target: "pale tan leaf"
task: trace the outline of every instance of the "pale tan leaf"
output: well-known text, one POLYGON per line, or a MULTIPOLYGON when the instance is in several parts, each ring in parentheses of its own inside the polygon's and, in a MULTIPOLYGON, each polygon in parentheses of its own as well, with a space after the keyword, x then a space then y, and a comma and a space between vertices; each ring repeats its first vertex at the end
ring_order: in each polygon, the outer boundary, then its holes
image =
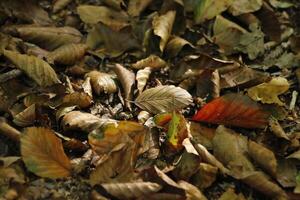
POLYGON ((186 200, 207 200, 207 199, 198 188, 191 184, 185 181, 181 180, 178 183, 178 184, 181 188, 185 190, 186 194, 186 200))
POLYGON ((128 8, 128 12, 131 16, 135 17, 140 15, 140 13, 154 0, 129 0, 128 8))
POLYGON ((87 45, 83 44, 66 44, 56 49, 52 52, 47 55, 47 59, 50 63, 51 62, 58 64, 71 65, 75 63, 77 61, 81 59, 84 55, 87 49, 87 45))
POLYGON ((41 86, 50 86, 57 83, 61 83, 60 82, 55 72, 51 66, 46 62, 41 59, 34 56, 30 56, 22 54, 17 53, 12 51, 4 50, 4 56, 6 57, 14 64, 20 69, 24 71, 28 76, 34 80, 41 86))
POLYGON ((149 67, 154 70, 156 70, 164 67, 168 64, 165 61, 158 56, 154 55, 151 55, 146 58, 141 60, 140 60, 133 64, 131 66, 136 69, 142 69, 148 67, 149 67))
POLYGON ((147 67, 143 69, 138 70, 136 75, 137 85, 138 92, 141 93, 144 89, 144 88, 146 85, 148 80, 151 73, 151 68, 149 67, 147 67))
POLYGON ((43 177, 54 178, 59 178, 63 177, 70 176, 71 170, 71 165, 69 159, 64 152, 61 140, 57 138, 52 130, 50 129, 39 127, 31 127, 26 129, 24 134, 21 138, 21 152, 22 158, 28 170, 34 173, 39 176, 43 177))
POLYGON ((278 98, 278 95, 285 93, 289 88, 289 85, 288 80, 282 77, 275 77, 277 78, 272 78, 272 80, 266 83, 263 83, 259 85, 253 87, 249 89, 248 90, 248 94, 252 99, 256 101, 260 101, 263 103, 265 103, 270 104, 275 103, 281 106, 285 104, 278 98))
POLYGON ((262 7, 263 1, 264 0, 235 0, 237 1, 233 1, 229 8, 229 12, 233 15, 236 16, 247 13, 251 13, 256 11, 260 9, 262 7))
POLYGON ((180 109, 192 103, 192 98, 190 94, 185 90, 181 88, 173 86, 174 85, 166 85, 164 86, 160 86, 153 88, 148 89, 143 92, 139 95, 135 101, 135 104, 143 109, 144 109, 151 113, 157 114, 163 112, 169 112, 173 110, 180 109))
POLYGON ((144 124, 151 116, 149 112, 145 111, 141 111, 138 115, 137 118, 140 123, 144 124))
POLYGON ((248 144, 248 148, 249 154, 254 161, 261 166, 261 168, 267 171, 270 175, 274 176, 276 175, 277 165, 277 161, 275 156, 273 152, 262 145, 257 143, 250 140, 249 140, 248 144))
POLYGON ((90 95, 84 92, 74 92, 69 94, 68 94, 63 97, 63 104, 67 106, 72 106, 76 105, 80 108, 88 108, 93 103, 92 98, 90 95))
POLYGON ((115 81, 114 80, 114 76, 110 74, 100 72, 96 71, 92 71, 88 73, 87 72, 86 77, 90 77, 91 81, 91 84, 93 88, 93 91, 98 95, 100 95, 102 92, 110 94, 116 92, 118 88, 115 81))
POLYGON ((81 33, 77 30, 73 28, 69 27, 38 27, 22 26, 24 27, 19 27, 18 26, 17 31, 22 39, 31 43, 36 44, 41 47, 48 50, 53 50, 63 45, 71 43, 78 43, 81 41, 82 37, 81 33))
POLYGON ((145 196, 158 191, 163 187, 159 185, 160 184, 149 182, 132 182, 128 183, 111 183, 101 184, 102 187, 109 193, 115 197, 119 198, 120 199, 130 199, 137 198, 141 196, 145 196))
POLYGON ((53 6, 53 13, 56 13, 64 8, 70 3, 73 1, 71 0, 55 0, 53 6))
POLYGON ((85 93, 86 93, 91 97, 93 97, 93 92, 91 83, 90 78, 91 77, 86 76, 84 81, 81 85, 82 88, 85 93))
POLYGON ((22 111, 16 115, 15 114, 13 122, 17 125, 23 127, 28 126, 33 124, 36 119, 36 106, 34 103, 27 108, 22 111))
POLYGON ((69 112, 66 114, 64 116, 61 123, 64 130, 79 130, 87 132, 89 132, 97 128, 102 126, 104 124, 110 122, 114 122, 114 120, 107 119, 103 119, 96 116, 92 114, 78 111, 71 111, 73 112, 69 112))
POLYGON ((153 19, 152 24, 154 31, 153 29, 154 34, 160 37, 160 42, 159 47, 161 52, 163 52, 171 34, 173 26, 174 20, 175 22, 176 11, 168 11, 168 12, 164 14, 159 16, 155 16, 153 19))
POLYGON ((117 74, 118 78, 121 83, 124 92, 125 102, 126 100, 125 104, 131 111, 131 105, 130 101, 132 101, 133 95, 133 87, 135 84, 135 74, 131 71, 127 69, 121 65, 120 64, 116 64, 114 68, 115 73, 117 74))

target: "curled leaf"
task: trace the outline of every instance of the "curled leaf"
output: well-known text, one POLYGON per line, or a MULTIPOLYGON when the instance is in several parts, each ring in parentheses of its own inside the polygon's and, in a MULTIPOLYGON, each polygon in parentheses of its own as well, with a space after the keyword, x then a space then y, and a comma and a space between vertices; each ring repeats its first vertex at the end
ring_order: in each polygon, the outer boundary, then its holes
POLYGON ((59 64, 70 65, 74 64, 75 62, 83 57, 87 49, 87 46, 84 44, 66 44, 56 49, 52 52, 48 54, 47 59, 52 62, 59 64))
POLYGON ((275 78, 274 78, 270 81, 266 83, 263 83, 259 85, 253 87, 249 89, 248 90, 248 95, 253 99, 257 101, 263 101, 261 102, 266 103, 270 104, 275 103, 281 106, 285 104, 278 98, 278 95, 282 94, 288 90, 289 89, 289 85, 288 80, 282 77, 277 77, 275 78))
POLYGON ((75 92, 68 94, 63 97, 63 104, 64 104, 68 106, 72 106, 76 105, 80 108, 87 108, 91 105, 93 101, 92 102, 92 97, 88 94, 84 92, 75 92))
POLYGON ((15 114, 13 122, 17 125, 23 127, 28 126, 33 124, 36 119, 36 106, 34 103, 27 108, 22 111, 16 115, 15 114))
POLYGON ((41 177, 54 178, 52 179, 65 177, 70 175, 71 171, 71 165, 69 159, 64 152, 61 140, 57 138, 52 130, 46 128, 38 127, 31 127, 26 129, 24 134, 21 138, 21 152, 22 158, 28 170, 32 172, 41 177))
POLYGON ((148 89, 143 92, 139 95, 135 101, 135 104, 143 109, 147 110, 147 111, 155 114, 163 112, 166 112, 178 109, 180 109, 192 103, 192 98, 190 94, 185 90, 181 88, 172 85, 166 86, 168 85, 164 86, 160 86, 153 88, 148 89))
POLYGON ((178 55, 179 53, 183 48, 189 46, 192 50, 194 47, 191 43, 184 39, 180 37, 176 36, 172 36, 169 40, 166 46, 165 53, 168 57, 174 57, 178 55))
POLYGON ((129 0, 128 11, 129 14, 134 17, 139 16, 142 11, 154 0, 129 0))
POLYGON ((264 128, 268 123, 269 114, 258 104, 247 96, 239 94, 227 94, 220 97, 210 102, 203 107, 194 115, 193 120, 217 124, 229 125, 247 128, 264 128))
POLYGON ((150 56, 144 59, 140 60, 133 64, 132 65, 133 68, 138 69, 142 69, 148 67, 154 70, 159 69, 165 67, 167 63, 162 59, 158 56, 154 55, 150 55, 150 56))
POLYGON ((53 13, 56 13, 61 10, 65 7, 70 3, 73 1, 71 0, 55 0, 53 6, 53 13))
POLYGON ((6 57, 19 68, 25 72, 28 76, 37 82, 40 86, 44 86, 44 87, 53 85, 60 82, 56 74, 56 73, 50 65, 41 59, 34 56, 30 56, 17 53, 12 51, 6 50, 4 50, 4 56, 6 57))
POLYGON ((150 67, 146 67, 146 68, 139 70, 136 75, 137 84, 137 88, 140 94, 144 89, 144 88, 146 85, 148 80, 151 73, 151 69, 150 67))
POLYGON ((118 88, 115 81, 113 80, 114 76, 110 74, 100 72, 96 71, 92 71, 86 74, 87 77, 90 77, 91 81, 91 84, 93 88, 93 91, 98 95, 100 95, 102 92, 110 94, 116 92, 118 88))

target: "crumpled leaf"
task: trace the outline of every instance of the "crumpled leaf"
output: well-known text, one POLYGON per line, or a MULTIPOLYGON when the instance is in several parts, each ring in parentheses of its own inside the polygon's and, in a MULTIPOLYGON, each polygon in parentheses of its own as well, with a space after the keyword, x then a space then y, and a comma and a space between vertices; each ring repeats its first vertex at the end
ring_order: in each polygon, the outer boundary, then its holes
POLYGON ((142 11, 146 9, 146 7, 154 0, 129 0, 128 9, 128 13, 132 16, 134 17, 139 16, 142 11))
POLYGON ((87 132, 89 132, 99 127, 100 127, 106 123, 110 122, 114 122, 114 120, 108 119, 103 119, 96 116, 92 114, 78 111, 73 111, 66 114, 65 114, 61 122, 62 128, 65 130, 79 130, 87 132))
POLYGON ((285 104, 278 98, 278 95, 282 94, 288 90, 289 89, 289 85, 288 80, 282 77, 274 77, 276 78, 272 78, 269 82, 258 85, 248 89, 248 95, 253 99, 256 101, 260 101, 263 103, 265 103, 270 104, 275 103, 281 106, 285 104))
POLYGON ((66 44, 56 49, 52 52, 47 55, 47 59, 50 63, 51 62, 59 64, 70 65, 75 64, 75 62, 81 59, 84 55, 87 49, 87 46, 84 44, 66 44))
POLYGON ((185 181, 181 180, 178 183, 178 184, 181 188, 185 190, 186 194, 186 200, 207 200, 207 199, 198 188, 191 184, 185 181))
POLYGON ((229 55, 236 52, 235 47, 239 45, 242 35, 247 32, 247 31, 238 25, 219 15, 216 18, 215 22, 213 27, 214 37, 212 38, 214 42, 215 43, 223 50, 226 55, 229 55))
POLYGON ((192 49, 195 47, 188 41, 180 37, 176 36, 171 36, 166 46, 165 50, 165 54, 169 57, 175 57, 182 51, 184 47, 190 47, 192 49))
POLYGON ((4 56, 6 57, 14 64, 20 69, 24 71, 27 75, 39 84, 39 85, 44 87, 53 85, 54 84, 60 83, 60 82, 56 74, 56 73, 50 65, 41 59, 34 56, 29 56, 24 54, 20 54, 12 51, 6 50, 4 50, 4 56))
POLYGON ((76 105, 80 108, 88 108, 93 103, 92 98, 90 95, 84 92, 74 92, 69 94, 68 94, 63 97, 63 104, 67 106, 72 106, 76 105))
POLYGON ((13 122, 17 125, 23 127, 25 127, 31 125, 35 122, 37 116, 36 115, 36 106, 34 103, 27 108, 22 111, 16 115, 15 114, 13 122))
POLYGON ((215 181, 217 177, 218 169, 218 168, 210 164, 209 164, 202 162, 201 162, 199 166, 199 169, 197 173, 192 176, 192 183, 196 186, 201 189, 204 189, 210 187, 215 181))
POLYGON ((198 1, 194 8, 194 19, 197 24, 199 24, 205 21, 213 18, 220 14, 224 11, 228 9, 230 5, 235 1, 232 0, 200 0, 202 1, 198 1))
POLYGON ((94 26, 92 30, 91 29, 87 37, 86 43, 91 49, 95 51, 94 53, 99 56, 101 57, 105 56, 112 57, 116 57, 127 51, 133 50, 137 50, 141 49, 141 45, 135 36, 132 32, 132 28, 129 26, 122 29, 118 31, 116 31, 112 29, 108 26, 100 22, 94 26))
POLYGON ((144 88, 146 85, 148 80, 151 73, 152 72, 150 67, 145 67, 147 68, 141 69, 138 71, 137 72, 136 76, 137 86, 138 92, 141 93, 144 89, 144 88))
POLYGON ((220 124, 235 126, 247 128, 264 128, 268 123, 269 114, 258 104, 247 96, 245 95, 230 93, 232 94, 227 94, 220 97, 210 102, 204 106, 194 115, 192 119, 196 121, 200 121, 209 123, 220 124))
POLYGON ((131 109, 131 105, 130 101, 132 101, 133 95, 133 87, 135 84, 135 74, 131 71, 127 69, 121 65, 120 64, 116 64, 114 68, 115 73, 117 74, 118 78, 122 85, 124 91, 125 101, 126 101, 125 104, 130 111, 131 109))
POLYGON ((110 94, 113 93, 117 92, 118 87, 114 79, 114 76, 111 74, 96 71, 92 71, 88 73, 87 72, 86 77, 90 77, 91 81, 91 84, 93 88, 93 91, 98 95, 100 95, 102 92, 110 94))
POLYGON ((77 7, 77 11, 81 19, 84 23, 91 24, 98 24, 96 23, 101 22, 104 24, 117 31, 128 25, 128 16, 125 12, 121 11, 116 11, 105 6, 82 5, 81 5, 77 7))
POLYGON ((235 49, 247 54, 250 60, 253 60, 259 56, 263 55, 264 53, 264 34, 260 29, 260 27, 256 24, 251 24, 249 28, 250 28, 251 32, 247 32, 243 34, 240 38, 239 44, 238 45, 235 49))
POLYGON ((157 192, 162 188, 159 184, 150 182, 131 182, 127 183, 105 183, 100 185, 109 193, 115 197, 119 198, 120 199, 130 199, 137 198, 141 196, 147 196, 157 192))
POLYGON ((196 86, 196 96, 204 99, 205 98, 212 99, 216 98, 220 96, 220 78, 218 70, 207 70, 209 69, 205 70, 198 76, 197 75, 196 86))
POLYGON ((261 0, 236 0, 234 1, 233 1, 228 10, 232 15, 237 16, 242 14, 254 12, 258 10, 262 7, 263 1, 261 0))
POLYGON ((154 55, 151 55, 146 58, 138 61, 135 63, 131 65, 134 69, 142 69, 148 67, 149 67, 154 70, 157 70, 166 66, 168 64, 165 61, 158 56, 154 55))
POLYGON ((135 103, 135 104, 141 108, 146 110, 151 113, 157 114, 158 113, 172 111, 178 109, 180 109, 192 103, 192 98, 190 94, 185 90, 181 88, 173 86, 174 85, 166 85, 164 86, 160 86, 153 88, 148 89, 143 92, 136 98, 135 103))
POLYGON ((170 36, 171 35, 174 21, 175 21, 176 11, 168 11, 168 12, 162 15, 154 17, 152 22, 153 30, 154 34, 160 37, 160 41, 159 46, 160 51, 163 52, 166 46, 170 36))
POLYGON ((63 45, 73 43, 78 43, 82 40, 82 35, 78 30, 71 27, 39 27, 24 26, 16 28, 16 29, 19 35, 23 40, 36 44, 41 47, 48 50, 53 50, 63 45))
POLYGON ((64 152, 61 140, 57 138, 52 130, 50 129, 39 127, 31 127, 26 129, 24 134, 21 138, 21 152, 22 158, 28 170, 34 173, 39 176, 43 177, 52 178, 60 178, 70 176, 71 170, 71 165, 69 159, 64 152))

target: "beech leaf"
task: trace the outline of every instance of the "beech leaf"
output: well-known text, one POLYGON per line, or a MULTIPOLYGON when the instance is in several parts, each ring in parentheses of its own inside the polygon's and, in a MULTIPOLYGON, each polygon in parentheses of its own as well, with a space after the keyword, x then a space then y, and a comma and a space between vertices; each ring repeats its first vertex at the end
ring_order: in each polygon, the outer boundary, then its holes
POLYGON ((116 83, 114 79, 114 75, 106 73, 96 71, 92 71, 88 73, 87 72, 86 77, 90 77, 91 84, 94 92, 98 95, 99 95, 104 92, 109 94, 114 93, 116 92, 118 88, 116 83))
POLYGON ((146 85, 148 80, 151 73, 151 69, 150 67, 146 67, 146 68, 139 70, 136 75, 137 87, 139 93, 141 93, 144 89, 144 88, 146 85))
POLYGON ((34 56, 30 56, 22 54, 7 50, 4 50, 4 56, 6 57, 14 64, 20 69, 24 71, 27 75, 39 84, 39 85, 44 87, 53 85, 54 84, 60 83, 55 71, 53 69, 48 63, 39 58, 34 56))
POLYGON ((165 112, 169 112, 178 109, 180 109, 192 103, 192 96, 185 90, 181 88, 173 86, 174 85, 166 85, 164 86, 160 86, 153 88, 148 89, 143 92, 139 95, 135 101, 135 104, 141 108, 146 110, 151 113, 157 114, 158 113, 165 112))
POLYGON ((34 173, 39 176, 43 177, 52 178, 60 178, 70 176, 71 170, 71 165, 69 159, 64 152, 64 151, 60 138, 59 140, 51 129, 39 127, 31 127, 26 129, 24 134, 21 138, 21 152, 22 158, 28 170, 34 173))
POLYGON ((134 67, 132 68, 138 69, 142 69, 148 67, 149 67, 154 70, 156 70, 164 67, 168 64, 165 61, 158 56, 154 55, 153 55, 148 56, 148 57, 138 61, 130 66, 134 67))
POLYGON ((269 114, 258 104, 245 95, 237 94, 227 94, 216 99, 210 102, 204 106, 194 115, 193 120, 205 122, 210 123, 228 125, 241 127, 248 128, 264 128, 268 123, 269 114))

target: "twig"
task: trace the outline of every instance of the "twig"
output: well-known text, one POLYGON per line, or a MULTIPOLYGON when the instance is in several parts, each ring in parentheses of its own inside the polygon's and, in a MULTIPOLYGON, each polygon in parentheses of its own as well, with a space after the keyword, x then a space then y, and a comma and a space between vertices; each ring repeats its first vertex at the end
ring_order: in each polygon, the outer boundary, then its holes
POLYGON ((2 134, 6 136, 15 141, 19 141, 20 139, 21 132, 16 129, 8 124, 5 119, 6 118, 0 117, 0 134, 2 134))
POLYGON ((0 83, 3 83, 11 79, 15 78, 19 76, 23 73, 21 70, 17 69, 14 69, 10 71, 0 75, 0 83))

